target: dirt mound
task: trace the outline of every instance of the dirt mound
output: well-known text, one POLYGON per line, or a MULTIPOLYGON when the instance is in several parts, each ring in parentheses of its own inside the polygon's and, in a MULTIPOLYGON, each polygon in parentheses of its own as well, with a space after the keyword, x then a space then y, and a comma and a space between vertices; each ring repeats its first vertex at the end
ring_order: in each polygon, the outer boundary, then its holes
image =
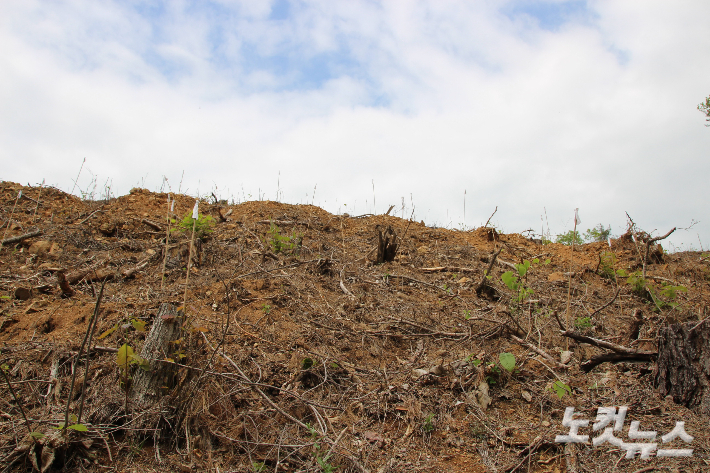
POLYGON ((0 338, 7 382, 2 383, 1 456, 11 470, 170 471, 422 471, 485 472, 637 471, 649 467, 706 472, 710 463, 707 418, 695 405, 679 405, 659 394, 654 371, 659 331, 672 324, 705 320, 710 269, 707 255, 695 253, 666 254, 654 244, 644 268, 645 239, 628 235, 613 241, 572 247, 537 242, 516 234, 503 235, 485 227, 467 232, 437 228, 387 215, 333 215, 315 206, 252 201, 238 205, 200 201, 196 240, 192 238, 194 197, 177 196, 168 232, 168 195, 134 188, 129 195, 105 201, 84 201, 53 188, 33 188, 3 181, 0 186, 3 247, 0 253, 0 338), (625 458, 633 441, 628 432, 631 421, 640 421, 639 430, 658 431, 657 449, 694 449, 690 457, 625 458), (593 445, 598 408, 628 406, 623 429, 612 434, 623 441, 593 445), (578 444, 556 442, 557 436, 569 434, 568 406, 591 422, 578 430, 591 440, 578 444), (663 443, 660 436, 672 431, 679 421, 693 440, 663 443), (157 327, 177 323, 177 334, 156 349, 157 327), (383 264, 376 264, 379 238, 387 233, 391 249, 383 264), (604 362, 610 346, 626 348, 626 355, 604 362), (144 371, 161 378, 142 395, 144 371), (92 343, 82 344, 97 313, 92 343), (73 429, 55 430, 67 417, 73 429))

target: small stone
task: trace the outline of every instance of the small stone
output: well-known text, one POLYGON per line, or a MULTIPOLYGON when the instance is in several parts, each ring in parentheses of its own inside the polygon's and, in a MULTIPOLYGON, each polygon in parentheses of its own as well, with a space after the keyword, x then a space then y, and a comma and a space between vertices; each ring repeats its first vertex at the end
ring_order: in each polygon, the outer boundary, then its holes
POLYGON ((562 351, 560 357, 562 365, 563 364, 568 364, 572 357, 572 352, 570 351, 562 351))
POLYGON ((428 370, 422 369, 413 369, 412 371, 412 375, 414 379, 417 379, 428 374, 429 373, 428 370))
POLYGON ((17 287, 14 292, 14 297, 19 300, 25 301, 30 299, 32 295, 32 293, 31 289, 23 287, 17 287))
POLYGON ((545 427, 548 427, 552 424, 548 421, 545 420, 541 422, 541 425, 545 427))
POLYGON ((471 279, 466 277, 462 277, 458 282, 460 284, 465 284, 471 281, 471 279))

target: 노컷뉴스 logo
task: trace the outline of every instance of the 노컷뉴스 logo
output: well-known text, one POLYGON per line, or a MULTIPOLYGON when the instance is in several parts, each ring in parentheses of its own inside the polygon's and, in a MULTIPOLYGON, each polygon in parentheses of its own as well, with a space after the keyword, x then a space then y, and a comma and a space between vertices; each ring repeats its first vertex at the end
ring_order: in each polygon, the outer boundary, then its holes
MULTIPOLYGON (((626 451, 625 458, 631 459, 638 453, 641 459, 648 459, 654 451, 657 457, 691 457, 694 449, 658 449, 658 442, 650 442, 657 438, 657 431, 640 431, 640 421, 632 421, 628 433, 628 438, 632 440, 645 440, 649 442, 626 442, 615 436, 614 432, 622 431, 628 408, 621 405, 618 409, 614 407, 598 407, 596 420, 592 427, 592 431, 597 432, 603 429, 600 435, 592 439, 592 446, 597 446, 608 443, 626 451)), ((590 435, 581 435, 578 430, 588 426, 590 421, 586 419, 575 419, 574 407, 566 407, 562 425, 570 429, 567 435, 557 435, 555 439, 556 443, 587 443, 590 435)), ((689 444, 695 439, 685 431, 685 422, 677 421, 675 427, 669 432, 661 437, 662 444, 666 444, 678 438, 689 444)))

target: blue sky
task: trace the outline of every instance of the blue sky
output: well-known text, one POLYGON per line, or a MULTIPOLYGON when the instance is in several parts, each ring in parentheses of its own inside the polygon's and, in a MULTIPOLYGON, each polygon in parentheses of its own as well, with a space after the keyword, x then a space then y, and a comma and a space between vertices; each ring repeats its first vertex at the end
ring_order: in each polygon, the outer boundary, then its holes
POLYGON ((571 229, 574 208, 579 207, 585 229, 602 222, 623 233, 627 211, 643 229, 664 233, 673 226, 691 227, 672 236, 676 247, 710 247, 710 223, 705 222, 710 131, 696 107, 710 92, 710 40, 704 20, 710 13, 710 3, 688 1, 435 1, 255 1, 245 0, 144 2, 75 0, 68 2, 31 0, 0 3, 0 108, 0 157, 4 179, 35 184, 43 180, 69 191, 84 157, 87 161, 77 186, 84 192, 124 194, 135 185, 217 195, 239 201, 260 196, 292 203, 313 202, 332 212, 366 213, 397 205, 399 212, 442 227, 467 228, 481 225, 498 205, 494 223, 507 232, 548 229, 554 235, 571 229))

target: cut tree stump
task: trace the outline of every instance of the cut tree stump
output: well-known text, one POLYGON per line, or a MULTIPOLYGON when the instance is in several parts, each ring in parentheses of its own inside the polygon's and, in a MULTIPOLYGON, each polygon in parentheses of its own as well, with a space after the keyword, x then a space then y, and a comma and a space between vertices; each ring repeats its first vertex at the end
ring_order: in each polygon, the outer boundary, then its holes
POLYGON ((394 261, 398 247, 397 236, 396 232, 389 225, 383 234, 379 225, 376 228, 378 236, 378 242, 376 264, 381 264, 385 262, 389 262, 394 261))
POLYGON ((656 382, 660 394, 665 397, 671 395, 675 403, 682 404, 704 415, 710 415, 710 323, 703 321, 671 325, 660 330, 659 335, 656 382))
POLYGON ((177 346, 174 342, 181 337, 180 318, 173 304, 163 303, 160 307, 159 311, 154 320, 150 331, 145 340, 140 356, 150 363, 150 371, 139 369, 135 372, 131 389, 132 401, 140 408, 145 409, 156 403, 162 395, 166 387, 170 388, 174 385, 173 380, 175 376, 176 370, 174 365, 159 361, 168 358, 173 358, 177 346))

